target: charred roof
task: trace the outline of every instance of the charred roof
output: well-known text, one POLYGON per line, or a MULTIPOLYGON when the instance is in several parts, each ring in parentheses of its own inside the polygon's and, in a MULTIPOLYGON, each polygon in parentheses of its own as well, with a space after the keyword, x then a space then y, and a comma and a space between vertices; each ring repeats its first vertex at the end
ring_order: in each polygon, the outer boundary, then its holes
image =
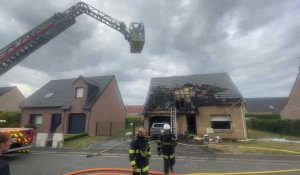
POLYGON ((196 106, 211 105, 222 105, 231 104, 236 102, 242 99, 242 96, 233 82, 227 73, 217 73, 215 74, 210 74, 194 75, 182 76, 166 77, 152 78, 151 81, 147 97, 145 104, 145 108, 147 111, 156 110, 167 110, 171 106, 175 106, 179 109, 190 110, 195 110, 196 106))

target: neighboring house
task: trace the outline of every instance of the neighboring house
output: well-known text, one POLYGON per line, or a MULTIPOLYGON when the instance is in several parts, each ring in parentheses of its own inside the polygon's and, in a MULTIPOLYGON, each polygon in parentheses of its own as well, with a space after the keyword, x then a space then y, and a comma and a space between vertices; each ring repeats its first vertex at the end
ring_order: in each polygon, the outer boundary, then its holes
POLYGON ((26 99, 25 98, 20 91, 16 86, 12 86, 10 87, 0 87, 0 109, 3 109, 7 111, 18 111, 20 110, 19 106, 22 101, 26 99))
POLYGON ((188 132, 192 134, 202 135, 213 130, 213 135, 217 135, 223 138, 246 139, 247 135, 244 112, 243 100, 242 96, 227 73, 218 73, 214 74, 193 75, 185 76, 151 78, 150 87, 145 104, 144 117, 144 126, 148 132, 153 123, 170 123, 170 107, 176 107, 177 134, 180 135, 188 132))
POLYGON ((299 66, 299 71, 295 81, 292 89, 289 96, 287 104, 285 105, 280 114, 282 119, 296 119, 300 120, 300 68, 299 66))
POLYGON ((142 116, 144 108, 144 106, 142 105, 127 105, 125 106, 126 110, 126 114, 130 116, 142 116))
POLYGON ((80 76, 78 78, 70 79, 52 80, 29 97, 21 104, 22 111, 21 126, 24 126, 28 124, 33 124, 37 126, 37 131, 47 133, 51 132, 66 133, 72 134, 85 132, 91 135, 99 135, 109 131, 112 125, 112 131, 124 129, 125 125, 125 110, 121 95, 114 75, 109 76, 86 77, 80 76))
POLYGON ((247 114, 256 114, 261 115, 276 114, 280 114, 280 112, 286 104, 288 100, 288 97, 264 97, 262 98, 244 98, 247 114))

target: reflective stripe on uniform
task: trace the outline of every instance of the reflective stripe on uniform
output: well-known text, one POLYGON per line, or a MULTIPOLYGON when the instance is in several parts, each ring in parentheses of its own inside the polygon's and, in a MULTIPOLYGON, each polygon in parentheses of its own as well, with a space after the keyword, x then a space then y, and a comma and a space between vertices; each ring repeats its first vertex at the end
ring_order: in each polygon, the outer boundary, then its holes
POLYGON ((174 154, 169 156, 165 155, 164 154, 163 158, 168 159, 172 159, 176 156, 174 154))
POLYGON ((139 168, 137 168, 133 171, 140 173, 141 171, 141 169, 139 168))
POLYGON ((148 155, 149 156, 151 156, 151 152, 149 150, 148 155))
POLYGON ((135 150, 131 149, 129 149, 129 154, 134 154, 135 152, 135 150))
POLYGON ((134 161, 132 161, 130 162, 131 166, 135 165, 137 163, 134 161))
POLYGON ((150 171, 149 170, 149 166, 145 166, 147 167, 142 168, 142 172, 150 171))

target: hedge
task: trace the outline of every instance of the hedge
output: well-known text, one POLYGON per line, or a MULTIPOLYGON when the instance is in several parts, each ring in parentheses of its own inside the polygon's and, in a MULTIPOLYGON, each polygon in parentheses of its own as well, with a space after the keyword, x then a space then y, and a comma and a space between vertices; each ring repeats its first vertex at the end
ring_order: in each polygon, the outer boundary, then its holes
POLYGON ((266 131, 267 131, 279 134, 286 135, 296 136, 300 137, 300 120, 290 120, 272 119, 263 119, 251 118, 251 119, 247 121, 247 127, 251 129, 266 131))
POLYGON ((83 137, 88 136, 88 133, 81 133, 71 136, 68 137, 64 139, 64 142, 70 141, 75 139, 83 137))

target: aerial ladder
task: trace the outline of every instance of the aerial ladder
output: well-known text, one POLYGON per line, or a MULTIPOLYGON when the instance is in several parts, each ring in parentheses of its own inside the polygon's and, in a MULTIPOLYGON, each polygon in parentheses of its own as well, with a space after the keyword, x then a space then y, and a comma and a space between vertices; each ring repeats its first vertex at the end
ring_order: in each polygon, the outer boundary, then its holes
POLYGON ((71 26, 76 22, 75 19, 78 16, 84 13, 90 16, 112 28, 120 32, 129 43, 130 45, 130 53, 141 53, 144 45, 145 40, 145 36, 144 23, 131 22, 128 29, 126 24, 113 18, 106 14, 87 4, 83 2, 79 2, 74 5, 65 11, 61 13, 55 13, 54 15, 37 26, 0 50, 0 76, 12 68, 19 63, 29 55, 42 46, 58 35, 71 26))
POLYGON ((177 131, 177 125, 176 118, 177 120, 176 113, 177 115, 176 107, 171 107, 171 113, 170 118, 171 116, 171 123, 170 121, 171 127, 171 133, 174 134, 176 139, 177 139, 177 134, 178 136, 177 131))

